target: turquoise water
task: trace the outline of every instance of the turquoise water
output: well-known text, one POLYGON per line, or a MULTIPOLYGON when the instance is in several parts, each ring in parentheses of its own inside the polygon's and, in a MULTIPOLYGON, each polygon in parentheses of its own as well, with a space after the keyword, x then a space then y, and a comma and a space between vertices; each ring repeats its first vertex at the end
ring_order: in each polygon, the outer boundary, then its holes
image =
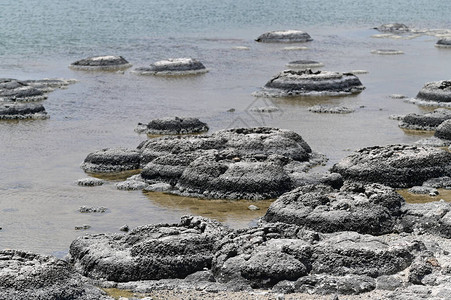
POLYGON ((76 180, 87 176, 79 166, 88 153, 107 147, 135 147, 148 137, 134 133, 136 123, 167 116, 194 116, 208 123, 212 131, 238 126, 272 126, 290 129, 300 133, 314 150, 325 154, 329 159, 326 169, 357 148, 394 143, 413 143, 428 135, 404 132, 388 116, 392 114, 420 113, 431 110, 389 98, 394 93, 414 97, 426 81, 450 79, 451 50, 433 47, 439 37, 426 35, 411 39, 389 39, 371 38, 377 32, 371 28, 387 22, 403 22, 412 27, 451 29, 451 1, 289 1, 281 0, 229 1, 183 1, 179 0, 157 1, 99 1, 77 0, 70 1, 0 0, 0 76, 20 79, 71 78, 79 80, 67 89, 54 91, 43 104, 50 116, 49 120, 0 122, 0 249, 15 248, 61 256, 66 253, 72 240, 83 233, 117 232, 124 223, 132 227, 148 223, 177 222, 182 214, 201 214, 218 219, 233 227, 245 227, 254 222, 256 214, 246 209, 247 202, 228 206, 224 201, 215 204, 135 191, 118 191, 112 181, 101 187, 88 188, 76 186, 76 180), (324 70, 336 71, 367 70, 368 74, 358 75, 367 90, 353 97, 297 98, 263 99, 251 95, 291 61, 300 59, 315 60, 325 63, 324 70), (203 62, 209 70, 207 74, 185 78, 170 78, 134 75, 128 70, 121 74, 106 72, 80 72, 67 68, 71 62, 92 55, 122 55, 137 68, 170 57, 194 57, 203 62), (254 39, 264 31, 296 28, 306 31, 314 38, 313 42, 294 46, 306 46, 307 50, 285 50, 288 45, 255 43, 254 39), (342 105, 355 108, 356 112, 346 115, 317 115, 307 110, 315 104, 342 105), (106 214, 80 214, 77 209, 82 205, 108 207, 106 214), (405 55, 383 56, 370 54, 373 49, 400 49, 405 55), (277 106, 280 110, 272 115, 252 112, 250 107, 277 106), (86 232, 75 231, 74 226, 92 225, 86 232), (238 51, 236 47, 248 47, 238 51))

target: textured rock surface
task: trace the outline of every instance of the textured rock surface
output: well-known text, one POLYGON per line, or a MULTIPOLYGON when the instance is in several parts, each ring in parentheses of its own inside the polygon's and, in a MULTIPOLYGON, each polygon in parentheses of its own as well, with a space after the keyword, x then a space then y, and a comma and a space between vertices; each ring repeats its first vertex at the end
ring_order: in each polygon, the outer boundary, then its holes
POLYGON ((382 32, 401 33, 403 33, 411 31, 409 27, 404 24, 400 23, 390 23, 388 24, 384 24, 374 28, 375 29, 382 32))
POLYGON ((438 40, 436 44, 435 45, 436 47, 447 48, 451 48, 451 38, 445 38, 438 40))
POLYGON ((263 34, 259 36, 256 40, 258 42, 265 42, 269 43, 274 42, 289 42, 287 43, 294 42, 306 42, 311 41, 313 40, 309 34, 305 32, 297 30, 285 30, 281 31, 271 31, 263 34))
POLYGON ((49 118, 49 117, 43 105, 39 104, 31 104, 8 102, 0 102, 0 120, 25 119, 45 119, 49 118))
POLYGON ((44 256, 16 250, 4 250, 0 252, 0 299, 15 300, 78 300, 101 300, 114 299, 106 296, 104 292, 90 284, 72 269, 72 268, 67 262, 48 256, 44 256))
POLYGON ((151 121, 147 124, 139 123, 135 131, 139 133, 143 133, 161 135, 171 135, 188 134, 206 132, 209 128, 206 123, 202 122, 196 118, 184 118, 175 117, 171 118, 167 118, 157 119, 151 121))
MULTIPOLYGON (((447 121, 442 122, 436 129, 435 133, 434 134, 435 137, 446 140, 451 140, 451 120, 445 120, 447 121)), ((451 117, 449 118, 451 119, 451 117)))
POLYGON ((82 165, 83 169, 88 172, 115 172, 142 168, 140 179, 133 178, 118 186, 126 188, 139 185, 143 188, 147 188, 144 184, 166 183, 176 187, 169 192, 183 195, 207 198, 246 199, 263 199, 276 197, 289 190, 298 184, 304 185, 306 181, 321 182, 335 185, 340 184, 341 178, 330 177, 328 174, 312 176, 308 178, 302 175, 312 167, 325 162, 324 156, 313 152, 307 143, 296 132, 274 128, 258 127, 256 128, 242 128, 222 130, 208 136, 204 135, 180 137, 166 137, 144 141, 136 150, 118 149, 106 149, 89 154, 82 165))
POLYGON ((320 105, 316 105, 314 106, 309 108, 309 111, 316 113, 322 113, 341 114, 346 114, 351 113, 355 111, 354 109, 343 106, 330 106, 320 105))
POLYGON ((147 67, 136 68, 133 72, 142 75, 182 75, 199 74, 208 72, 205 66, 199 61, 195 59, 191 58, 170 58, 170 59, 159 61, 154 63, 147 67))
POLYGON ((358 77, 350 73, 344 73, 325 71, 313 71, 309 69, 303 70, 285 70, 273 77, 270 81, 266 83, 262 91, 254 93, 257 96, 300 96, 304 95, 309 96, 332 95, 345 95, 349 94, 360 93, 364 88, 358 77))
POLYGON ((77 180, 77 184, 81 186, 99 186, 104 184, 105 182, 104 180, 96 178, 88 177, 90 178, 84 178, 77 180))
POLYGON ((332 171, 341 174, 345 180, 351 180, 363 182, 372 182, 384 184, 393 187, 409 187, 417 185, 421 185, 425 181, 432 178, 447 176, 451 171, 451 153, 443 150, 431 147, 403 145, 391 145, 387 146, 379 146, 363 148, 343 159, 332 167, 332 171))
POLYGON ((94 57, 90 57, 73 62, 70 66, 70 68, 78 70, 92 70, 111 71, 125 69, 131 67, 131 65, 126 59, 121 56, 96 56, 94 57))
POLYGON ((444 80, 442 81, 432 82, 426 83, 422 89, 419 92, 416 97, 417 99, 421 100, 437 102, 451 102, 451 80, 444 80))
POLYGON ((182 218, 179 224, 170 225, 166 224, 154 225, 148 225, 136 228, 125 234, 117 234, 109 235, 105 234, 89 235, 80 237, 73 242, 70 247, 70 255, 76 267, 83 275, 98 279, 110 280, 119 282, 152 279, 173 278, 183 278, 190 274, 210 267, 213 254, 213 244, 215 240, 220 238, 229 231, 217 222, 200 217, 187 216, 182 218))
POLYGON ((351 231, 379 235, 392 232, 397 219, 400 214, 400 207, 404 200, 393 189, 377 184, 363 186, 358 184, 345 184, 340 191, 334 190, 330 186, 318 185, 311 185, 298 188, 279 197, 269 208, 263 219, 268 222, 283 222, 298 225, 308 229, 323 232, 351 231))
POLYGON ((447 120, 451 119, 451 110, 443 108, 439 108, 431 112, 421 115, 413 113, 411 114, 405 115, 399 123, 399 127, 411 130, 434 130, 442 123, 447 120))
POLYGON ((38 101, 45 100, 47 97, 43 91, 26 83, 26 82, 8 78, 0 78, 0 101, 19 101, 23 102, 38 101))

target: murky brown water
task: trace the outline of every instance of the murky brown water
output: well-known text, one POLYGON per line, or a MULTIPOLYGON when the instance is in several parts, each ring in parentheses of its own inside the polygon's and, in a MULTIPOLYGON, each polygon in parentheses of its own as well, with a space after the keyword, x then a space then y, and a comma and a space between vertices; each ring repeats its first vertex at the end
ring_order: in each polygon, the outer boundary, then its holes
MULTIPOLYGON (((254 31, 240 39, 213 39, 205 38, 161 39, 156 46, 153 39, 148 41, 153 52, 131 46, 120 49, 111 49, 105 52, 123 55, 137 67, 147 65, 155 60, 170 57, 193 56, 202 61, 211 71, 207 74, 182 78, 142 77, 131 74, 77 72, 66 67, 77 58, 70 54, 59 57, 43 57, 37 60, 6 58, 0 65, 1 76, 22 79, 38 79, 51 77, 74 78, 80 81, 64 90, 57 90, 43 103, 51 117, 47 120, 11 122, 0 122, 0 228, 0 248, 15 248, 61 256, 66 253, 72 240, 84 233, 117 232, 122 225, 127 224, 132 227, 149 223, 176 223, 182 214, 200 214, 218 219, 233 227, 243 227, 255 223, 255 219, 264 214, 269 202, 256 203, 262 210, 248 211, 249 202, 211 201, 181 198, 164 194, 117 190, 114 185, 116 178, 111 178, 108 184, 98 187, 80 187, 75 184, 75 180, 88 176, 78 167, 88 153, 106 147, 135 147, 148 136, 137 134, 133 131, 138 122, 146 122, 153 118, 169 116, 195 116, 208 123, 212 131, 237 126, 274 126, 293 130, 301 134, 314 150, 326 154, 330 159, 326 167, 330 167, 353 150, 366 146, 396 143, 412 143, 431 134, 402 131, 388 116, 392 114, 420 113, 428 110, 387 97, 394 93, 415 96, 426 81, 449 79, 451 64, 451 50, 434 48, 436 37, 421 37, 410 40, 376 39, 370 37, 375 31, 360 28, 352 29, 305 28, 316 40, 307 44, 308 50, 290 51, 284 49, 287 45, 253 43, 254 31), (310 59, 325 63, 324 70, 345 71, 360 69, 369 70, 368 74, 358 75, 367 89, 359 95, 349 97, 301 98, 281 98, 277 99, 255 98, 250 95, 278 72, 284 69, 287 62, 300 59, 310 59), (319 103, 349 106, 357 109, 354 113, 343 115, 314 114, 308 111, 309 107, 319 103), (80 214, 77 209, 83 205, 108 207, 108 212, 101 214, 80 214), (372 49, 401 49, 405 55, 385 56, 370 54, 372 49), (278 106, 280 111, 269 114, 250 112, 249 107, 278 106), (88 223, 92 228, 81 233, 73 228, 88 223), (247 46, 250 50, 235 50, 236 46, 247 46), (233 107, 236 112, 226 112, 233 107)), ((451 200, 448 192, 437 197, 451 200)))

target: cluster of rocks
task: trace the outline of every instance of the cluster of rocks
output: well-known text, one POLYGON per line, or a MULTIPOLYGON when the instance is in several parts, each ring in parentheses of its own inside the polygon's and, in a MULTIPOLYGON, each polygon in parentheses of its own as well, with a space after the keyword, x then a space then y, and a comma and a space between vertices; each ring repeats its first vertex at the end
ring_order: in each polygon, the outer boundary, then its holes
POLYGON ((47 93, 51 92, 57 88, 65 88, 70 84, 76 82, 73 80, 51 79, 33 80, 20 80, 8 78, 2 78, 0 81, 0 120, 23 119, 45 119, 49 117, 43 105, 39 103, 33 103, 47 99, 47 93))
POLYGON ((117 186, 122 189, 161 189, 161 183, 165 184, 163 189, 181 195, 209 198, 236 199, 264 199, 276 197, 306 182, 327 182, 333 184, 341 179, 328 174, 305 174, 311 167, 325 162, 325 156, 313 152, 308 144, 296 132, 274 128, 259 127, 255 128, 241 128, 222 130, 209 135, 174 137, 163 137, 144 141, 135 149, 105 149, 89 154, 81 166, 84 171, 94 173, 116 172, 141 169, 140 173, 117 186))
POLYGON ((261 91, 254 93, 255 96, 270 96, 274 97, 299 96, 319 96, 328 95, 332 96, 345 95, 360 93, 364 88, 358 77, 350 73, 344 73, 325 71, 313 71, 310 69, 306 69, 302 70, 288 70, 282 71, 265 84, 261 91))
POLYGON ((146 124, 138 123, 138 125, 135 129, 135 132, 140 133, 145 133, 151 135, 173 135, 192 134, 205 132, 209 130, 208 125, 197 118, 190 118, 186 117, 182 118, 178 117, 167 117, 169 118, 155 119, 146 124))

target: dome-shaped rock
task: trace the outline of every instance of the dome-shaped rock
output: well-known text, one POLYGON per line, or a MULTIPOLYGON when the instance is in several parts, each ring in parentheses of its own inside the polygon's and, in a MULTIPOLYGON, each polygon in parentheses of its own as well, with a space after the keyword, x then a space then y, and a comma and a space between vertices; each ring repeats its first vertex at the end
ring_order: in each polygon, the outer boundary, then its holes
POLYGON ((276 43, 278 42, 285 43, 306 42, 311 41, 313 40, 309 34, 305 32, 298 30, 283 30, 281 31, 271 31, 263 34, 259 36, 256 40, 258 42, 276 43))
POLYGON ((107 149, 100 150, 89 154, 85 159, 81 166, 82 169, 86 172, 102 173, 115 172, 125 171, 130 170, 135 170, 140 168, 140 152, 136 150, 119 148, 120 149, 111 149, 107 148, 107 149))
POLYGON ((108 71, 112 71, 125 69, 131 67, 131 64, 125 59, 121 56, 97 56, 93 57, 90 57, 73 62, 70 66, 70 68, 78 70, 91 70, 108 71))
POLYGON ((401 128, 412 130, 434 130, 443 122, 451 118, 451 110, 446 109, 442 108, 438 108, 431 112, 427 113, 423 115, 419 115, 414 113, 404 116, 398 125, 401 128))
POLYGON ((142 75, 184 75, 199 74, 208 72, 204 65, 199 61, 195 59, 191 58, 171 58, 166 60, 158 61, 148 67, 135 68, 134 73, 142 75))
POLYGON ((446 176, 451 173, 451 153, 437 148, 406 145, 391 145, 387 146, 378 146, 363 148, 346 157, 332 167, 332 172, 340 173, 345 180, 358 181, 368 183, 379 183, 394 187, 411 187, 416 185, 420 185, 425 181, 432 178, 446 176))
POLYGON ((135 131, 139 133, 143 133, 159 135, 174 135, 189 134, 205 132, 209 129, 206 123, 202 122, 196 118, 188 118, 170 117, 168 118, 156 119, 151 121, 147 124, 139 123, 135 131))
POLYGON ((350 73, 344 73, 325 71, 313 71, 309 69, 304 70, 285 70, 275 76, 268 82, 265 85, 261 91, 255 93, 254 95, 259 96, 317 96, 328 95, 332 96, 339 95, 347 95, 349 94, 360 93, 364 88, 358 77, 350 73))
POLYGON ((435 132, 434 136, 440 138, 440 139, 451 140, 451 117, 450 119, 443 122, 438 126, 435 132))
POLYGON ((28 102, 45 100, 47 97, 43 91, 30 85, 23 81, 15 80, 17 79, 2 78, 0 81, 0 101, 13 101, 28 102))
POLYGON ((9 102, 3 103, 0 102, 0 120, 2 119, 6 120, 13 119, 45 119, 49 118, 45 109, 41 104, 30 104, 9 102))
POLYGON ((419 92, 416 97, 416 99, 427 101, 440 102, 451 102, 451 80, 444 80, 442 81, 432 82, 426 83, 422 89, 419 92))
POLYGON ((451 48, 451 38, 445 38, 438 40, 436 44, 435 45, 436 47, 447 48, 451 48))

